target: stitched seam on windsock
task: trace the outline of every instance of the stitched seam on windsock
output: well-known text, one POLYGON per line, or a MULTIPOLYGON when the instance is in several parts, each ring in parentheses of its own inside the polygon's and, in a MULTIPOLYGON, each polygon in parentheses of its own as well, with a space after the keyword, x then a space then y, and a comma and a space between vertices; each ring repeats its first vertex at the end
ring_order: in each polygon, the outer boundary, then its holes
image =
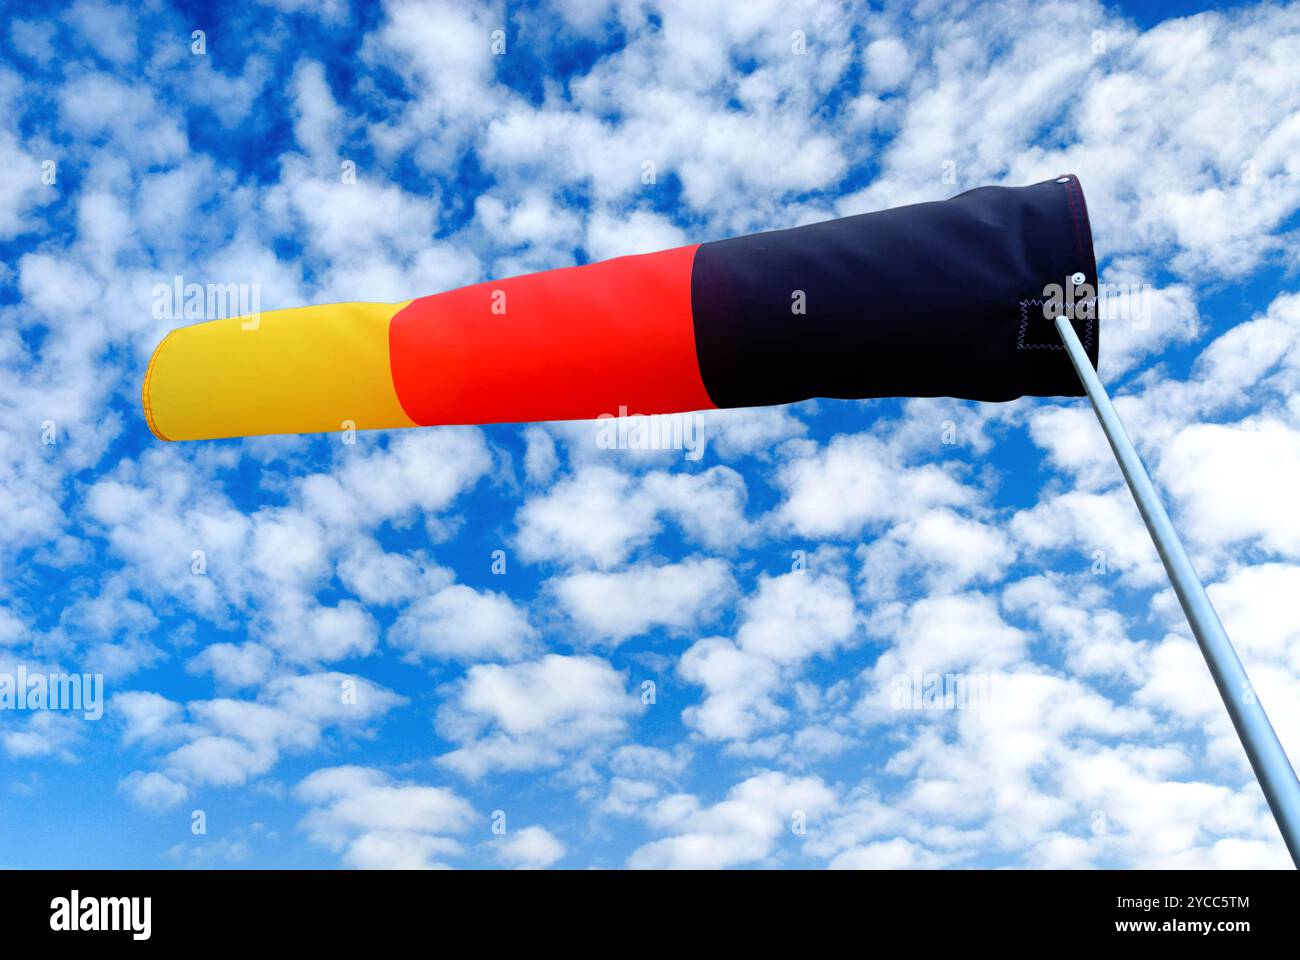
POLYGON ((156 365, 165 345, 178 330, 172 330, 162 340, 153 353, 147 366, 146 372, 142 386, 142 404, 147 424, 155 437, 166 442, 172 441, 162 433, 155 420, 151 401, 150 388, 153 375, 156 365))
POLYGON ((1086 261, 1081 225, 1080 211, 1076 204, 1075 190, 1078 189, 1076 180, 1072 175, 1063 185, 1067 196, 1067 203, 1074 229, 1076 248, 1076 254, 1081 261, 1086 261))
MULTIPOLYGON (((1043 305, 1051 301, 1040 299, 1028 299, 1020 301, 1021 317, 1017 338, 1016 349, 1021 350, 1044 349, 1060 350, 1065 349, 1064 344, 1036 343, 1024 343, 1029 321, 1027 308, 1031 305, 1043 305)), ((1085 349, 1091 349, 1093 333, 1094 317, 1086 317, 1085 336, 1083 342, 1085 349)), ((1076 302, 1076 306, 1087 304, 1096 304, 1097 298, 1093 297, 1076 302)))

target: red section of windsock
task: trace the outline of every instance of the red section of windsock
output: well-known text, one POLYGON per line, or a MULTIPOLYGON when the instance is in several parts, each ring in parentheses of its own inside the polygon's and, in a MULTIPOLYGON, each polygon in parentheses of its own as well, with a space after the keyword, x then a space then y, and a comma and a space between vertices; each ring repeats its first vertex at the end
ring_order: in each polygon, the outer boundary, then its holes
POLYGON ((398 399, 410 418, 420 425, 587 419, 606 414, 651 414, 713 408, 699 371, 691 310, 691 272, 697 245, 483 283, 415 300, 394 316, 389 330, 391 370, 398 399))

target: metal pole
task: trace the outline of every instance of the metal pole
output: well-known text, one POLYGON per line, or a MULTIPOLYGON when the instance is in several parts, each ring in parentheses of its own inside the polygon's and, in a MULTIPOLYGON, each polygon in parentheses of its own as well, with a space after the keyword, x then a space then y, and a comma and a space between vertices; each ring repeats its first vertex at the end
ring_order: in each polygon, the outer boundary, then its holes
POLYGON ((1300 784, 1287 756, 1253 690, 1248 677, 1204 589, 1136 451, 1067 316, 1057 316, 1055 323, 1148 529, 1293 860, 1300 868, 1300 784))

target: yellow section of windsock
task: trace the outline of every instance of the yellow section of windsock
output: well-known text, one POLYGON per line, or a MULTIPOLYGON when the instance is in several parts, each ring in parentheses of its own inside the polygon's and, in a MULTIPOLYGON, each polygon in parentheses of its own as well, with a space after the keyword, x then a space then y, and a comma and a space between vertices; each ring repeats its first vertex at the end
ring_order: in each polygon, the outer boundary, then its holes
POLYGON ((171 331, 153 352, 142 386, 142 401, 149 428, 162 440, 211 439, 250 435, 303 433, 416 426, 401 407, 394 388, 389 356, 390 319, 407 303, 343 303, 263 312, 245 317, 213 320, 171 331))

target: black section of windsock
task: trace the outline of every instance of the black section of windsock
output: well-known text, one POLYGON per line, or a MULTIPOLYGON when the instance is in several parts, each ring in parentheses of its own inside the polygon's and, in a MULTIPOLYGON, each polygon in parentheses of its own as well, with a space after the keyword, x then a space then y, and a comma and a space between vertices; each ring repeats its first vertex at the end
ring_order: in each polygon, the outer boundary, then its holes
POLYGON ((814 397, 849 398, 942 396, 1000 402, 1023 396, 1078 396, 1084 393, 1050 316, 1065 310, 1095 367, 1100 336, 1096 312, 1096 264, 1082 188, 1072 174, 1021 188, 982 187, 952 198, 700 245, 692 271, 692 305, 698 360, 706 389, 717 407, 736 407, 787 403, 814 397))

